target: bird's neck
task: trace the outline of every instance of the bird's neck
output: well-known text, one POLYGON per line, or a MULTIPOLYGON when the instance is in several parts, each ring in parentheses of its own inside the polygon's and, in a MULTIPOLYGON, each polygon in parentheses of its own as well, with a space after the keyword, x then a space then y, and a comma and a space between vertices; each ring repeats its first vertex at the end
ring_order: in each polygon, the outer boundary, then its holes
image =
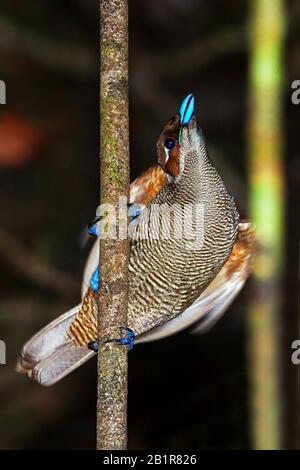
POLYGON ((180 198, 182 202, 199 203, 199 202, 212 204, 216 203, 215 195, 224 190, 226 191, 224 184, 216 169, 206 154, 198 152, 192 152, 186 156, 184 164, 182 164, 182 170, 180 175, 174 178, 170 186, 170 190, 173 194, 175 198, 180 198))

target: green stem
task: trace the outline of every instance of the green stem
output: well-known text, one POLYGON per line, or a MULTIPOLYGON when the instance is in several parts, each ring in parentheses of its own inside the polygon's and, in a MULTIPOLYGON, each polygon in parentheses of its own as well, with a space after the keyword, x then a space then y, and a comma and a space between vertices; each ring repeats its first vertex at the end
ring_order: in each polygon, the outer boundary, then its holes
POLYGON ((284 36, 285 17, 282 0, 251 0, 252 14, 250 53, 250 80, 249 103, 250 108, 249 127, 249 145, 250 203, 252 221, 255 226, 258 245, 258 251, 255 262, 254 272, 253 298, 248 319, 250 380, 251 384, 252 432, 253 447, 257 449, 277 449, 281 448, 280 401, 279 338, 280 287, 281 269, 283 253, 283 200, 282 139, 282 110, 281 93, 283 77, 282 64, 282 51, 284 36))

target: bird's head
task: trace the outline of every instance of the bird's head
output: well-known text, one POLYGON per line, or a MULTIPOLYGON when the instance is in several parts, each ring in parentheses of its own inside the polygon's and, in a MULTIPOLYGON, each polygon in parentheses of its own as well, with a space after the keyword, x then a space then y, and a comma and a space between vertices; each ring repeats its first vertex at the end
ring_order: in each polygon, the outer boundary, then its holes
POLYGON ((194 116, 194 98, 192 94, 189 94, 183 101, 177 114, 169 120, 163 128, 157 143, 158 161, 162 168, 170 177, 175 179, 180 177, 183 172, 186 158, 190 152, 199 148, 201 140, 201 136, 197 126, 196 119, 194 116))

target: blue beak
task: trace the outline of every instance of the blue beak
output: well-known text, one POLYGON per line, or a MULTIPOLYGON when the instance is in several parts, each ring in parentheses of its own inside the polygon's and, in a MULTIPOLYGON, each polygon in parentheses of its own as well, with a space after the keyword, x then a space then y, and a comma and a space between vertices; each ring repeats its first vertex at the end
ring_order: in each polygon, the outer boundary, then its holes
POLYGON ((194 98, 193 94, 189 94, 182 102, 182 103, 179 110, 181 126, 188 125, 194 113, 194 98))

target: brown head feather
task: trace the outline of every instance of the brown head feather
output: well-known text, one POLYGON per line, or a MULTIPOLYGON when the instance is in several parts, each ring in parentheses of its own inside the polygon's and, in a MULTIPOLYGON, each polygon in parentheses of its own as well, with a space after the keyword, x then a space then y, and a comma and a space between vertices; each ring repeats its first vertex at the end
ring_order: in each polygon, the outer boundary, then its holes
POLYGON ((176 115, 167 122, 162 131, 158 140, 157 147, 158 155, 158 159, 159 163, 162 167, 169 175, 174 176, 178 176, 180 173, 180 145, 178 142, 178 138, 181 126, 180 121, 180 116, 176 115), (169 158, 167 158, 165 147, 165 141, 169 138, 174 139, 175 143, 175 147, 168 151, 169 158))

